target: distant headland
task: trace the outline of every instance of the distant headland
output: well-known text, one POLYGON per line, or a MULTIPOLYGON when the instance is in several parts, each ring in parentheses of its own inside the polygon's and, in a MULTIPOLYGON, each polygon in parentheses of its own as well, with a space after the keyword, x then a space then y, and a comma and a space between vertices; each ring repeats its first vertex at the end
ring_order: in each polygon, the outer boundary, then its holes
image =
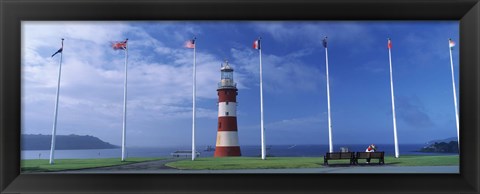
MULTIPOLYGON (((120 147, 103 141, 96 137, 88 135, 79 135, 71 134, 69 135, 56 135, 56 149, 59 150, 89 149, 108 149, 117 148, 120 147)), ((51 135, 33 134, 22 134, 21 139, 21 150, 49 150, 51 142, 51 135)))
POLYGON ((424 147, 419 150, 421 152, 425 152, 444 153, 459 153, 458 147, 458 143, 457 138, 452 138, 454 137, 442 140, 434 140, 427 143, 428 145, 424 147))

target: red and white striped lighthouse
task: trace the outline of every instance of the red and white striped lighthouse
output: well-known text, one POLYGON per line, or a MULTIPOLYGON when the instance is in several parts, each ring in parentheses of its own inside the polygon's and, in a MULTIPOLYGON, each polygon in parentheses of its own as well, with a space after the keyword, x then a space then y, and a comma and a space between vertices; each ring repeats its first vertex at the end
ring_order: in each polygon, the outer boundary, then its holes
POLYGON ((218 105, 218 128, 216 146, 214 157, 237 156, 241 156, 241 153, 239 145, 238 136, 237 126, 236 109, 237 104, 236 101, 237 91, 236 84, 233 79, 233 69, 229 65, 227 60, 221 67, 221 81, 218 85, 217 93, 219 98, 218 105))

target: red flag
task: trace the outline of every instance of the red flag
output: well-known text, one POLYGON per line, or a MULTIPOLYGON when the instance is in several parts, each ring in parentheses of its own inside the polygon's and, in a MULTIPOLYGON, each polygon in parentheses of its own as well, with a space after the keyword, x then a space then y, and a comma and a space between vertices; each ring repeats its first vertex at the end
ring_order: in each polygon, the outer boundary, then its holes
POLYGON ((392 47, 392 43, 390 39, 388 39, 388 46, 387 44, 388 49, 391 49, 392 47))
POLYGON ((191 48, 191 49, 195 48, 195 39, 191 39, 193 40, 189 40, 185 42, 185 47, 187 48, 191 48))
POLYGON ((454 45, 455 47, 455 42, 453 40, 449 39, 449 47, 453 49, 454 45))
POLYGON ((112 44, 112 48, 115 50, 125 50, 127 47, 127 43, 128 39, 124 40, 126 41, 121 41, 115 42, 112 44))
POLYGON ((260 49, 260 40, 258 39, 254 41, 253 46, 254 49, 260 49))

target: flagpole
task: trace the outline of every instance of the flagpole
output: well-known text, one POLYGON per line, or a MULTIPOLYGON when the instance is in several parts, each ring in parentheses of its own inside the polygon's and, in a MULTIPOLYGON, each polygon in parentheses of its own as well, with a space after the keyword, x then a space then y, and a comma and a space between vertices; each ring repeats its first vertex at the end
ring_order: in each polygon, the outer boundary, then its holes
POLYGON ((57 122, 58 110, 58 106, 60 87, 61 73, 61 69, 63 57, 63 44, 64 40, 62 37, 62 52, 60 52, 60 60, 59 64, 58 77, 56 95, 56 99, 54 115, 54 121, 52 131, 51 146, 50 155, 49 164, 54 164, 54 153, 55 149, 56 133, 57 122))
MULTIPOLYGON (((328 119, 329 137, 329 152, 333 152, 332 134, 331 114, 330 97, 329 80, 329 73, 328 56, 328 49, 325 45, 326 64, 326 72, 327 88, 327 92, 328 114, 328 119)), ((326 38, 325 36, 325 42, 326 40, 327 36, 326 38)))
POLYGON ((193 103, 192 104, 193 108, 192 115, 192 161, 195 160, 196 155, 195 150, 195 126, 196 108, 195 104, 196 94, 196 43, 196 37, 194 37, 194 41, 193 54, 193 90, 192 99, 193 103))
POLYGON ((126 123, 127 105, 127 71, 128 53, 128 39, 126 39, 125 44, 125 66, 124 85, 124 99, 123 116, 123 120, 122 139, 122 156, 121 161, 125 161, 126 157, 125 158, 126 146, 126 123))
POLYGON ((453 45, 452 47, 450 44, 451 39, 449 39, 449 49, 450 59, 451 67, 452 83, 453 93, 454 103, 455 109, 456 119, 457 135, 458 147, 460 146, 459 135, 459 122, 458 109, 457 105, 456 90, 455 86, 454 71, 452 52, 453 45))
MULTIPOLYGON (((390 73, 390 80, 391 90, 392 108, 392 113, 394 130, 394 134, 395 152, 395 157, 398 158, 399 156, 398 140, 397 135, 396 120, 396 116, 394 99, 394 95, 393 80, 392 68, 391 53, 391 48, 392 47, 388 46, 389 54, 390 73)), ((387 40, 391 41, 390 39, 387 40)))
MULTIPOLYGON (((261 49, 262 51, 262 46, 260 42, 259 43, 259 54, 260 72, 260 103, 261 121, 261 146, 262 160, 265 160, 266 156, 265 142, 264 137, 265 139, 264 128, 264 122, 263 103, 263 83, 262 79, 263 75, 262 70, 262 54, 261 49)), ((260 41, 261 39, 262 38, 257 39, 260 41)))

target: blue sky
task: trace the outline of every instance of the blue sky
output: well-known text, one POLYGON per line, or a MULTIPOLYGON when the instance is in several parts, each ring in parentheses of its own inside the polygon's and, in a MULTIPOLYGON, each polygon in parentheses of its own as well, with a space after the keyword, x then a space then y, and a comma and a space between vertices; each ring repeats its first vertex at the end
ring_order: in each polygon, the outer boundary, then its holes
POLYGON ((398 140, 400 144, 423 143, 429 140, 456 137, 455 117, 448 46, 448 39, 452 38, 458 43, 453 52, 454 69, 458 96, 459 34, 459 25, 457 21, 386 21, 366 22, 356 21, 302 22, 260 21, 256 22, 238 21, 161 21, 157 22, 22 22, 22 134, 50 134, 52 129, 59 56, 50 57, 60 46, 60 39, 65 37, 57 134, 93 135, 120 146, 122 125, 124 58, 123 52, 110 49, 111 42, 129 39, 127 146, 156 146, 191 145, 192 50, 182 47, 186 40, 197 37, 197 145, 215 145, 217 124, 217 84, 220 80, 219 66, 226 58, 235 70, 233 75, 239 89, 237 115, 240 145, 260 145, 259 70, 258 51, 251 48, 256 37, 262 36, 262 48, 265 126, 267 144, 328 144, 327 106, 325 66, 325 51, 321 44, 323 36, 328 36, 329 67, 333 140, 333 144, 376 144, 393 143, 393 133, 387 39, 391 37, 393 45, 392 54, 393 72, 397 117, 398 140))

